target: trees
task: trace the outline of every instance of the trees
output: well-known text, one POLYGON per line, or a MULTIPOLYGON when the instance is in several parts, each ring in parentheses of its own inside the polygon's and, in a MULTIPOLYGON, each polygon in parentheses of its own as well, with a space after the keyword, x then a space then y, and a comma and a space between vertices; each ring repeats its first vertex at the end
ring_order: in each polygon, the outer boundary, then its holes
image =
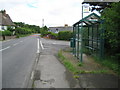
POLYGON ((106 28, 105 35, 105 47, 107 54, 115 56, 118 56, 116 57, 120 56, 120 52, 118 46, 119 48, 120 42, 120 37, 119 39, 120 31, 120 12, 119 8, 120 6, 120 2, 116 3, 111 4, 111 8, 108 8, 104 9, 103 13, 102 14, 102 19, 105 19, 104 26, 106 28))
POLYGON ((51 32, 48 32, 48 30, 47 26, 45 26, 41 28, 40 32, 42 37, 47 35, 51 32))
POLYGON ((104 2, 106 3, 102 2, 97 3, 99 2, 83 2, 85 3, 89 3, 91 7, 92 6, 93 6, 92 10, 96 10, 100 12, 101 14, 101 19, 104 19, 104 23, 103 23, 105 30, 104 39, 105 37, 105 52, 106 56, 107 56, 111 57, 109 58, 114 57, 111 59, 116 60, 120 59, 120 49, 119 51, 120 39, 119 37, 120 33, 120 12, 119 8, 120 6, 120 2, 113 2, 115 3, 111 2, 104 2))
POLYGON ((26 24, 22 22, 14 22, 16 25, 16 29, 15 30, 17 34, 27 34, 36 33, 40 33, 40 27, 39 26, 26 24))

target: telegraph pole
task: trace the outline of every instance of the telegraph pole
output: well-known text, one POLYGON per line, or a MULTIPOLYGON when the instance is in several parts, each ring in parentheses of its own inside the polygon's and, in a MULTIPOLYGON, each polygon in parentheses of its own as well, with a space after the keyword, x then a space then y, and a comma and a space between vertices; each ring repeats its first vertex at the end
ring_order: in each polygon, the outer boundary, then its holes
POLYGON ((44 19, 42 19, 42 27, 44 27, 44 19))

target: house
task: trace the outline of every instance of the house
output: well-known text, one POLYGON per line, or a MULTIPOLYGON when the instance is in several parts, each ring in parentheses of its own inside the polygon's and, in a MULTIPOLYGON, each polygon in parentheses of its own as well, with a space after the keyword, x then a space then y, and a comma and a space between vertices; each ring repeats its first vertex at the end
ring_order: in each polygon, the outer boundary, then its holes
POLYGON ((65 26, 53 27, 49 27, 49 31, 55 33, 59 33, 61 31, 71 31, 72 32, 73 31, 73 27, 71 26, 69 26, 65 25, 65 26))
POLYGON ((6 10, 1 10, 0 13, 0 31, 3 31, 8 29, 8 27, 10 27, 14 29, 15 28, 14 25, 15 25, 8 14, 6 14, 6 10))

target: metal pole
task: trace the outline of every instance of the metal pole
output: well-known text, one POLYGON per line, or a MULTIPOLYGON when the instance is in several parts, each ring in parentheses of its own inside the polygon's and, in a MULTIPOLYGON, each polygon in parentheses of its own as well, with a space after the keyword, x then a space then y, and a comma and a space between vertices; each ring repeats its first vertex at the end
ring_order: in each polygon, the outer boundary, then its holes
MULTIPOLYGON (((83 49, 82 44, 82 34, 83 22, 81 25, 81 31, 80 29, 81 37, 81 42, 80 55, 80 59, 81 63, 83 61, 83 57, 82 54, 83 56, 82 47, 83 49)), ((82 6, 82 20, 83 18, 83 4, 82 6)))
POLYGON ((78 50, 77 54, 78 52, 77 56, 79 60, 79 53, 80 52, 79 48, 80 50, 79 45, 79 38, 80 40, 79 36, 80 32, 79 31, 79 22, 78 25, 78 29, 77 27, 78 31, 78 50))

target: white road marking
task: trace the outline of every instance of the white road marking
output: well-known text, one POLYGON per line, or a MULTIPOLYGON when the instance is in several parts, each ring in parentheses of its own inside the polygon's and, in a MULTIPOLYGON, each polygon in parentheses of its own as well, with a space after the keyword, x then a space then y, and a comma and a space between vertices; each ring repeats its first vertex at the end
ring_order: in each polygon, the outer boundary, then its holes
POLYGON ((15 46, 20 43, 16 43, 12 45, 15 46))
POLYGON ((39 41, 39 37, 37 40, 37 53, 40 53, 39 41))
POLYGON ((12 46, 9 46, 5 48, 0 50, 1 51, 3 51, 11 47, 12 46))
POLYGON ((19 41, 22 42, 24 41, 19 41))
POLYGON ((44 48, 42 42, 40 40, 40 44, 42 48, 43 50, 44 48))
POLYGON ((56 43, 51 43, 54 44, 58 44, 56 43))
POLYGON ((36 62, 38 62, 38 59, 36 59, 36 62))
POLYGON ((34 75, 34 71, 32 71, 31 76, 31 81, 33 79, 34 75))

